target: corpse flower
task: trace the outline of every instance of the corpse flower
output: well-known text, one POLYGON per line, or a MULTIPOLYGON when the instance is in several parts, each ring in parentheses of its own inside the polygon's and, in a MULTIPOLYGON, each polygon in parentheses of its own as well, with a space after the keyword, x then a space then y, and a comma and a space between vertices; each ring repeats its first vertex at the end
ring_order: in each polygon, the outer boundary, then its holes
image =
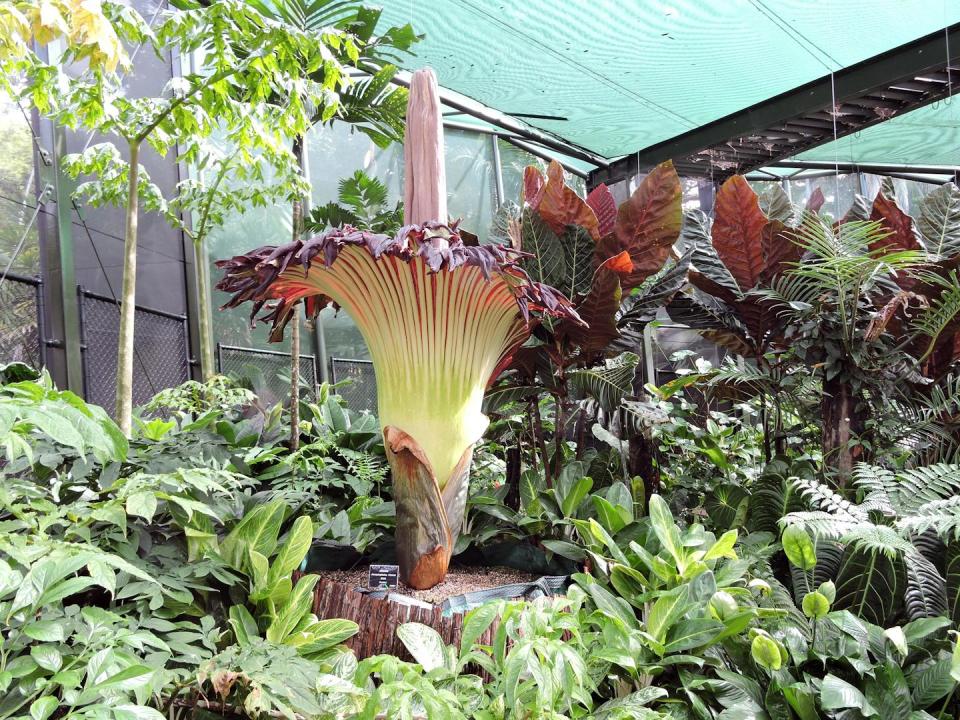
POLYGON ((376 373, 379 417, 392 470, 397 519, 396 544, 402 579, 413 588, 429 588, 443 579, 463 520, 473 446, 481 437, 489 422, 481 409, 484 391, 529 335, 532 312, 580 320, 565 296, 545 285, 531 281, 517 263, 523 253, 501 245, 466 246, 456 226, 434 222, 405 227, 393 238, 345 227, 278 247, 267 246, 216 264, 226 272, 217 288, 232 294, 226 308, 251 300, 254 315, 267 304, 269 312, 262 319, 273 323, 272 340, 279 340, 300 299, 310 317, 329 304, 344 309, 356 323, 367 344, 376 373))

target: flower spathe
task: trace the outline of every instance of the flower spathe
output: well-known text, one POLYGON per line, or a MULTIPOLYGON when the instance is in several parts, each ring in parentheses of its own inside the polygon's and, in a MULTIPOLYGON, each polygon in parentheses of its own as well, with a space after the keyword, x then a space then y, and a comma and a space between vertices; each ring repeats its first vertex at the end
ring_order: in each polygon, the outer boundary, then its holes
POLYGON ((395 237, 365 232, 348 227, 332 230, 313 238, 276 247, 267 246, 216 264, 226 273, 216 287, 233 295, 225 307, 234 307, 248 300, 254 304, 251 318, 266 306, 268 312, 261 319, 273 323, 272 340, 279 340, 298 300, 303 300, 309 317, 331 304, 344 309, 356 323, 369 348, 377 379, 378 411, 394 473, 394 493, 397 504, 399 549, 402 537, 420 548, 413 555, 427 559, 421 578, 416 576, 419 560, 404 557, 400 549, 401 571, 407 582, 433 583, 437 571, 441 579, 462 523, 472 446, 481 438, 488 422, 481 409, 484 391, 530 333, 531 314, 540 313, 580 320, 568 299, 554 289, 532 281, 516 262, 523 254, 504 245, 466 245, 456 224, 427 223, 402 228, 395 237))

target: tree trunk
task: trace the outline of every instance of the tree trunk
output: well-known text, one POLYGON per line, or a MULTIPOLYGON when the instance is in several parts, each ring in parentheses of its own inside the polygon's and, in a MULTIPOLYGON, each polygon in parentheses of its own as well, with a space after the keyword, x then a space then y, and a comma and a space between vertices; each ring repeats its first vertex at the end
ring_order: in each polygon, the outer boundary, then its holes
POLYGON ((121 300, 117 361, 115 415, 120 428, 125 435, 130 436, 132 428, 134 340, 137 257, 137 240, 139 201, 138 195, 139 179, 139 159, 140 141, 130 141, 129 149, 128 196, 127 200, 124 247, 123 280, 121 300))
POLYGON ((516 511, 520 511, 521 499, 519 487, 521 482, 522 468, 522 455, 518 440, 517 444, 511 446, 506 449, 505 455, 506 475, 505 479, 508 489, 503 503, 508 507, 516 511))
POLYGON ((854 464, 861 459, 862 447, 852 444, 862 432, 865 424, 854 390, 849 382, 836 378, 823 381, 822 414, 823 425, 822 432, 822 447, 824 470, 834 478, 840 488, 845 487, 852 473, 854 464))
POLYGON ((628 471, 631 477, 641 477, 643 482, 644 494, 642 500, 642 512, 646 514, 650 496, 660 492, 661 478, 655 458, 654 440, 646 433, 639 433, 629 438, 628 461, 628 471))
POLYGON ((196 279, 197 283, 199 326, 199 343, 202 380, 208 380, 217 373, 214 351, 212 329, 211 306, 212 299, 210 295, 209 282, 209 268, 205 240, 201 236, 195 244, 196 279))
MULTIPOLYGON (((296 451, 299 446, 299 394, 300 372, 300 328, 299 307, 299 301, 294 307, 291 322, 291 346, 290 350, 291 360, 290 415, 290 431, 289 446, 291 451, 296 451)), ((292 212, 292 238, 295 242, 301 237, 303 224, 303 199, 298 197, 293 201, 292 212)), ((297 162, 299 172, 303 174, 303 136, 298 136, 294 141, 292 150, 297 162)))

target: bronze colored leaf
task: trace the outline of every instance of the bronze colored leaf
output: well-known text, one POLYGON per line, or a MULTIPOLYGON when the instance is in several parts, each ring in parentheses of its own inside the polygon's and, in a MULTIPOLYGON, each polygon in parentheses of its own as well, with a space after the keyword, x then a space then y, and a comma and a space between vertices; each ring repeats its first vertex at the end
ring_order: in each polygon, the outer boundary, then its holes
POLYGON ((819 214, 819 213, 825 202, 825 197, 820 187, 816 187, 806 202, 806 210, 814 214, 819 214))
POLYGON ((730 271, 743 293, 756 286, 765 268, 762 233, 768 221, 760 208, 757 196, 744 177, 735 175, 723 184, 717 194, 715 204, 715 218, 712 230, 713 245, 723 263, 730 271))
POLYGON ((912 292, 902 291, 893 295, 872 317, 865 334, 865 340, 872 341, 878 339, 885 331, 901 308, 907 309, 911 299, 917 299, 926 304, 926 299, 912 292))
POLYGON ((528 166, 524 169, 523 180, 523 203, 534 208, 539 207, 545 183, 544 177, 535 166, 528 166))
POLYGON ((597 265, 624 251, 628 252, 633 262, 633 270, 629 276, 620 277, 622 288, 628 290, 638 286, 647 278, 660 270, 669 256, 672 247, 679 237, 682 223, 682 190, 679 178, 670 160, 659 165, 648 174, 630 198, 619 207, 614 231, 602 238, 597 248, 597 265))
POLYGON ((884 250, 888 252, 907 251, 916 251, 922 249, 914 230, 912 218, 901 210, 894 200, 888 199, 881 191, 874 200, 870 220, 880 221, 882 225, 890 234, 870 245, 870 250, 875 251, 884 250))
POLYGON ((600 237, 603 237, 614 231, 617 215, 617 204, 610 190, 605 184, 602 183, 587 195, 586 202, 593 210, 598 220, 600 237))
POLYGON ((764 269, 760 276, 761 282, 768 283, 775 277, 782 274, 801 259, 803 252, 803 246, 799 243, 794 229, 786 226, 778 220, 772 220, 762 229, 762 251, 764 263, 764 269))
POLYGON ((548 167, 547 180, 537 205, 531 204, 551 229, 561 236, 569 225, 584 227, 595 242, 600 239, 599 224, 593 209, 572 189, 565 184, 565 173, 561 165, 556 161, 552 161, 548 167))
POLYGON ((575 304, 582 319, 587 323, 586 327, 572 323, 561 323, 558 327, 558 336, 579 348, 578 361, 585 361, 602 351, 614 340, 621 335, 617 327, 616 317, 621 301, 622 295, 620 278, 629 275, 632 269, 632 264, 628 252, 623 252, 605 261, 597 268, 589 291, 584 295, 579 297, 575 304))

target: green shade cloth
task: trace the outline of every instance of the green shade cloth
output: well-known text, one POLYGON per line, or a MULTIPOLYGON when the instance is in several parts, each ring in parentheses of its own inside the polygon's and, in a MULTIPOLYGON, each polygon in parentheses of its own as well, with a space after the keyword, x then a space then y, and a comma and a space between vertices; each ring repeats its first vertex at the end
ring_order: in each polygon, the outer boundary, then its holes
POLYGON ((885 121, 879 124, 797 155, 796 160, 866 164, 894 164, 908 166, 960 166, 960 96, 923 107, 885 121))
POLYGON ((417 54, 405 63, 406 69, 433 66, 441 85, 610 159, 660 142, 960 21, 960 0, 587 0, 383 0, 383 24, 411 23, 426 38, 413 49, 417 54))

